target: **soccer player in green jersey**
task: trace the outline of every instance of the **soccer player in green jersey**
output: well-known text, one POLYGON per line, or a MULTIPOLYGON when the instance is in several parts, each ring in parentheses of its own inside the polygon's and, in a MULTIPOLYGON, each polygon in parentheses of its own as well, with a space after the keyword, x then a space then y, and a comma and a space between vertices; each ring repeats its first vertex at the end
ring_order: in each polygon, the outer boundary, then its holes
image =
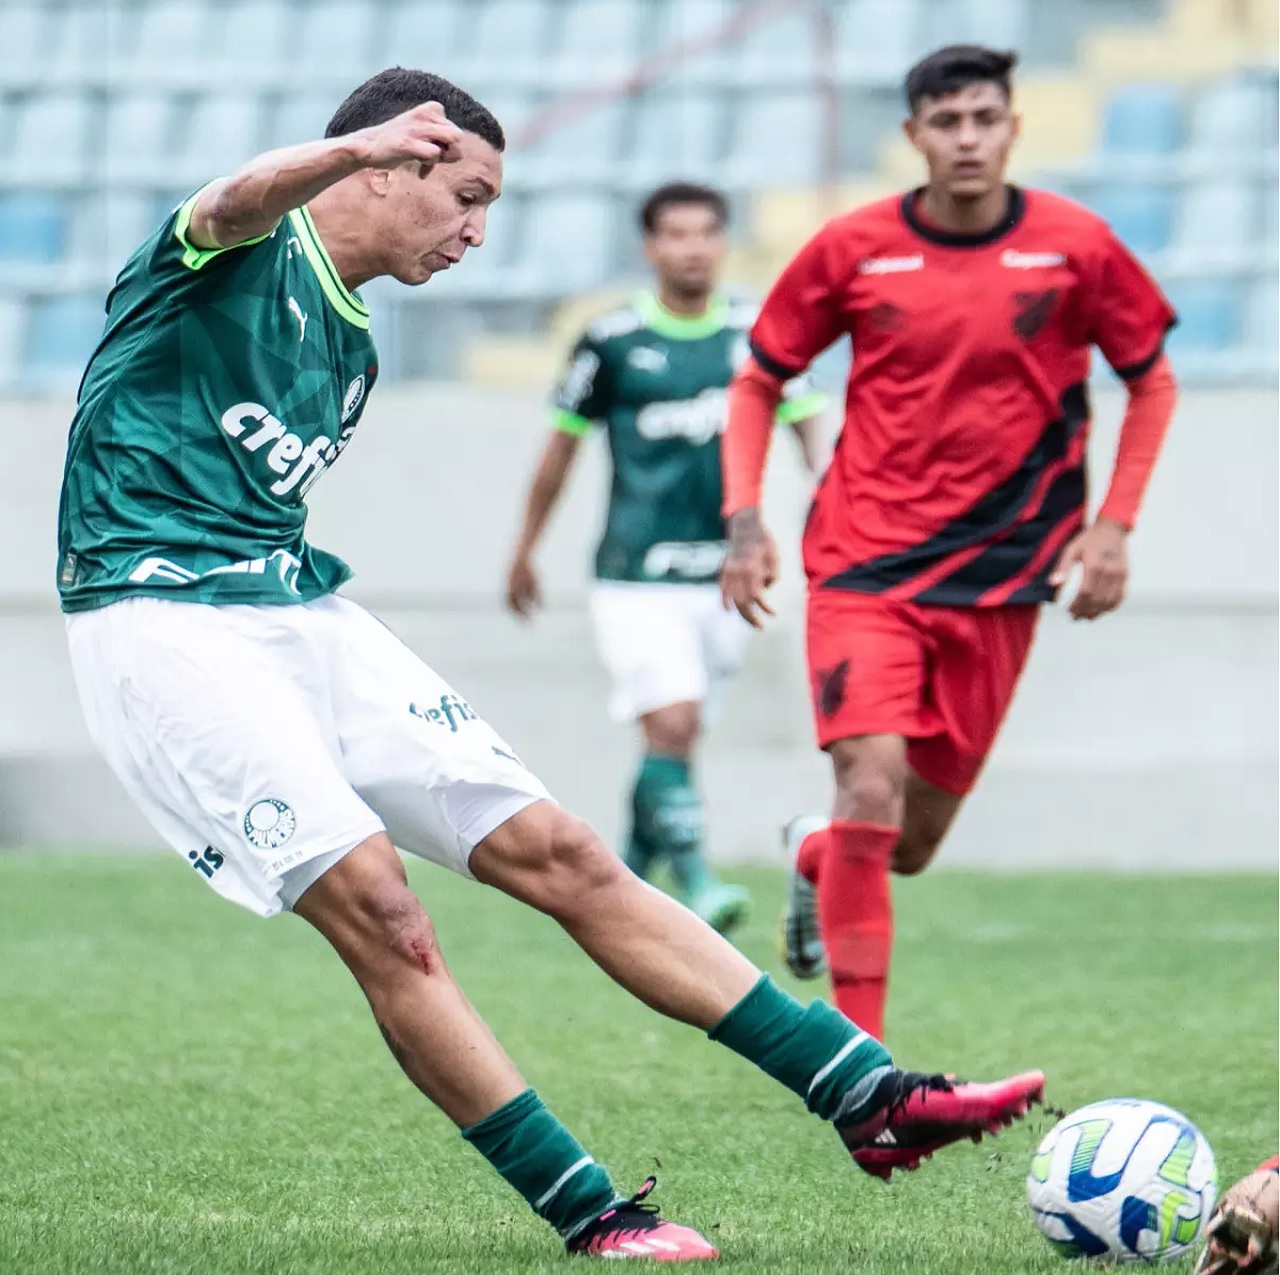
POLYGON ((264 917, 289 910, 320 931, 360 983, 388 1046, 411 1080, 460 1127, 462 1134, 564 1239, 571 1253, 693 1261, 716 1253, 695 1230, 665 1221, 643 1199, 653 1183, 627 1198, 525 1082, 452 979, 423 906, 409 888, 396 846, 504 891, 553 917, 607 973, 656 1010, 700 1029, 771 1074, 837 1129, 855 1161, 873 1174, 915 1165, 935 1148, 1009 1121, 1042 1091, 1040 1072, 979 1087, 895 1068, 883 1047, 825 1004, 801 1007, 691 912, 630 874, 586 825, 563 810, 468 703, 375 619, 338 593, 348 568, 304 541, 305 494, 351 441, 378 367, 358 286, 382 274, 420 285, 479 247, 502 180, 503 132, 491 113, 439 76, 395 68, 358 87, 335 113, 323 140, 266 153, 195 193, 131 256, 108 299, 105 333, 87 368, 71 430, 60 511, 58 575, 77 685, 91 733, 131 795, 193 873, 226 898, 264 917))
MULTIPOLYGON (((554 397, 552 428, 537 466, 507 582, 507 605, 520 616, 532 617, 541 600, 533 553, 586 435, 599 426, 607 441, 613 468, 605 524, 595 557, 591 612, 599 655, 613 683, 612 714, 639 724, 643 753, 630 795, 630 830, 624 860, 644 880, 665 860, 688 906, 723 933, 744 920, 751 902, 744 887, 720 883, 703 855, 703 804, 690 774, 695 744, 727 681, 741 663, 751 627, 723 607, 716 582, 725 551, 719 440, 726 420, 728 383, 748 352, 748 334, 758 307, 728 299, 717 290, 726 250, 727 202, 721 191, 680 181, 656 189, 641 205, 640 224, 656 287, 592 323, 577 342, 554 397)), ((794 426, 811 472, 818 468, 821 396, 801 377, 788 384, 777 418, 794 426)))

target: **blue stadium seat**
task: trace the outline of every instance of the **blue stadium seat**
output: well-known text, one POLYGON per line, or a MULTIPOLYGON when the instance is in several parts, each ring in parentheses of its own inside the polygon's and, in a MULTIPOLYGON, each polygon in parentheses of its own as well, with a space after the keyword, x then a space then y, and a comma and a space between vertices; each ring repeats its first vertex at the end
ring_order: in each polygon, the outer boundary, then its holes
POLYGON ((9 265, 20 264, 47 265, 55 262, 63 255, 67 234, 65 202, 62 197, 49 192, 10 190, 0 194, 0 263, 9 265))
POLYGON ((616 100, 588 107, 584 113, 559 125, 531 146, 513 150, 510 163, 511 180, 518 185, 543 187, 568 183, 589 186, 612 181, 621 165, 621 155, 626 117, 633 108, 630 102, 616 100))
POLYGON ((152 0, 138 6, 135 12, 135 28, 132 42, 124 54, 121 83, 131 86, 187 85, 208 75, 208 53, 212 34, 210 9, 199 0, 152 0))
POLYGON ((1214 260, 1226 261, 1255 254, 1258 237, 1258 200, 1254 184, 1245 180, 1225 178, 1212 183, 1198 183, 1184 190, 1180 204, 1175 241, 1177 250, 1193 255, 1201 261, 1214 260))
POLYGON ((17 4, 0 9, 0 87, 26 87, 40 84, 45 78, 51 35, 49 6, 40 4, 17 4))
POLYGON ((1179 90, 1172 85, 1158 84, 1136 84, 1114 93, 1107 101, 1103 123, 1102 150, 1113 156, 1152 155, 1172 155, 1182 146, 1184 137, 1184 104, 1179 90))
POLYGON ((727 54, 729 81, 737 87, 769 89, 778 86, 806 87, 812 84, 818 65, 817 52, 819 35, 811 11, 790 11, 764 20, 749 31, 727 54))
POLYGON ((20 379, 23 365, 23 341, 26 322, 26 306, 15 297, 0 295, 0 393, 15 391, 21 389, 20 379))
MULTIPOLYGON (((933 6, 928 15, 928 32, 930 48, 953 43, 980 43, 990 47, 1023 49, 1031 29, 1029 0, 949 0, 943 4, 933 6)), ((1037 6, 1037 24, 1041 18, 1041 6, 1037 6)))
POLYGON ((564 296, 599 286, 607 279, 614 264, 617 223, 612 203, 608 197, 594 194, 564 194, 552 193, 537 199, 530 208, 524 229, 525 251, 521 254, 518 274, 526 277, 528 290, 551 296, 564 296))
POLYGON ((1262 150, 1274 150, 1277 143, 1277 94, 1275 76, 1258 73, 1239 75, 1219 81, 1207 87, 1197 96, 1192 109, 1191 143, 1194 148, 1218 155, 1255 153, 1262 150))
POLYGON ((1211 278, 1171 281, 1167 287, 1167 294, 1179 317, 1179 324, 1169 336, 1169 351, 1174 355, 1184 349, 1190 352, 1223 352, 1238 345, 1240 338, 1241 316, 1241 288, 1231 280, 1211 278))
POLYGON ((178 132, 183 145, 170 177, 171 181, 181 181, 193 186, 233 171, 262 150, 261 103, 259 98, 241 89, 206 96, 198 101, 178 132))
POLYGON ((920 0, 839 0, 837 11, 837 61, 842 77, 857 82, 899 86, 907 69, 935 45, 920 0))
POLYGON ((640 60, 644 46, 641 24, 641 9, 629 0, 572 0, 561 9, 558 45, 553 66, 552 78, 568 87, 612 81, 632 70, 640 60))
POLYGON ((261 85, 287 83, 292 72, 295 51, 295 10, 279 0, 237 0, 216 6, 213 30, 217 51, 210 68, 216 75, 217 84, 229 94, 234 87, 242 93, 256 80, 261 85))
POLYGON ((101 154, 103 178, 109 183, 125 181, 143 184, 167 180, 167 167, 173 152, 175 112, 172 98, 159 90, 113 97, 108 101, 103 127, 101 154))
POLYGON ((25 365, 31 381, 38 385, 75 382, 101 336, 105 319, 102 296, 96 293, 34 298, 30 304, 26 338, 25 365))
MULTIPOLYGON (((308 78, 324 76, 332 80, 351 78, 351 87, 382 67, 373 65, 373 38, 377 10, 359 0, 313 0, 299 12, 297 23, 291 28, 291 41, 296 43, 295 66, 299 74, 308 78)), ((433 20, 420 16, 423 26, 433 26, 433 20)))
POLYGON ((49 86, 68 87, 78 90, 104 87, 111 82, 113 73, 126 48, 126 34, 129 27, 126 5, 70 4, 62 10, 50 5, 54 15, 54 25, 49 47, 47 73, 49 86))
POLYGON ((1162 251, 1170 242, 1172 227, 1172 197, 1168 189, 1155 185, 1136 185, 1126 186, 1107 184, 1098 187, 1083 200, 1108 221, 1118 236, 1138 254, 1149 255, 1162 251))
MULTIPOLYGON (((423 0, 405 0, 398 4, 389 4, 381 45, 376 58, 383 66, 399 65, 413 68, 433 70, 450 78, 466 78, 465 56, 471 33, 470 5, 468 0, 432 0, 429 20, 424 20, 423 0)), ((466 83, 464 87, 472 89, 472 84, 466 83)))
POLYGON ((1246 302, 1243 325, 1244 345, 1249 349, 1269 354, 1273 361, 1280 346, 1280 293, 1275 272, 1268 272, 1255 279, 1251 285, 1246 302))
POLYGON ((272 115, 266 132, 265 145, 272 148, 300 143, 321 138, 340 101, 339 96, 332 92, 308 92, 288 96, 282 100, 272 115))
POLYGON ((466 25, 473 40, 468 52, 458 63, 458 77, 469 82, 493 81, 496 75, 509 87, 535 87, 545 83, 550 50, 551 12, 546 0, 472 0, 466 25))
POLYGON ((732 110, 733 130, 732 150, 724 170, 725 177, 734 188, 813 182, 820 176, 820 141, 822 134, 822 106, 817 93, 808 91, 782 91, 767 95, 748 95, 732 110))
POLYGON ((30 97, 15 112, 12 142, 4 174, 7 184, 50 187, 65 186, 84 181, 88 175, 88 151, 91 123, 89 102, 78 93, 52 93, 30 97))
POLYGON ((668 180, 705 178, 706 174, 715 172, 724 151, 726 121, 722 95, 704 91, 684 91, 677 85, 660 84, 639 100, 636 126, 636 140, 628 167, 629 185, 634 189, 644 189, 668 180))

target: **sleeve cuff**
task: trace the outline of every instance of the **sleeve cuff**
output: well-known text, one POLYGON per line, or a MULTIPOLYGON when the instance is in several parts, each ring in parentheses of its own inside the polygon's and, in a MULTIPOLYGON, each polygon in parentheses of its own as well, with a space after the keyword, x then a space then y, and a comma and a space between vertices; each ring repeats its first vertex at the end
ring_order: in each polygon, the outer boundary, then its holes
POLYGON ((269 237, 272 232, 227 247, 215 248, 205 248, 192 244, 187 236, 194 207, 199 197, 214 183, 208 183, 189 197, 177 210, 173 234, 183 249, 182 264, 193 270, 199 270, 210 261, 227 252, 257 244, 269 237))
POLYGON ((777 423, 790 424, 819 415, 828 406, 828 395, 817 390, 804 393, 792 399, 785 399, 779 404, 775 416, 777 423))
POLYGON ((593 422, 588 419, 577 414, 563 409, 557 409, 553 415, 553 428, 557 431, 575 437, 582 437, 589 433, 593 426, 593 422))

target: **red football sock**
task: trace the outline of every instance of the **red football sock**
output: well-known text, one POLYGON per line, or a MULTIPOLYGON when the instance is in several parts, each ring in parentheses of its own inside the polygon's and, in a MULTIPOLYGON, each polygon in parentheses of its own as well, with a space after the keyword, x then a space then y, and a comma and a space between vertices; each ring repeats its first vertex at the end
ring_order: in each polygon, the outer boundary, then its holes
POLYGON ((828 830, 828 844, 818 882, 819 921, 828 958, 837 1009, 876 1039, 883 1039, 883 1016, 893 931, 889 857, 899 837, 900 828, 857 821, 833 822, 828 830))
POLYGON ((828 846, 830 829, 829 824, 811 833, 803 839, 796 854, 795 865, 796 871, 811 884, 817 886, 819 879, 820 865, 828 846))

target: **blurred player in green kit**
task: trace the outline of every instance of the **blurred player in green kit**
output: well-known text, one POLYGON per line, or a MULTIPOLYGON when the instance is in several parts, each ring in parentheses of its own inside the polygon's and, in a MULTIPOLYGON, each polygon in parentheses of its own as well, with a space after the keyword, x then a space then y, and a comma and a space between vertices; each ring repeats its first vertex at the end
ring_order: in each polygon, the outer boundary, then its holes
MULTIPOLYGON (((598 426, 606 433, 612 464, 608 511, 596 554, 591 609, 599 655, 613 683, 611 713, 639 724, 644 751, 630 796, 631 820, 625 861, 643 879, 665 860, 688 906, 717 929, 728 933, 747 916, 751 899, 743 887, 721 883, 705 859, 703 803, 691 775, 694 748, 725 684, 742 662, 750 629, 737 614, 723 609, 716 582, 725 551, 719 442, 726 420, 728 383, 748 352, 747 335, 758 307, 728 299, 716 290, 726 251, 727 201, 718 190, 684 182, 662 186, 645 200, 640 215, 645 251, 654 271, 655 288, 594 321, 576 343, 555 394, 552 428, 536 468, 507 583, 507 605, 520 616, 531 617, 542 602, 532 555, 585 436, 598 426)), ((788 385, 776 418, 794 427, 810 471, 817 470, 823 398, 799 378, 788 385)))

